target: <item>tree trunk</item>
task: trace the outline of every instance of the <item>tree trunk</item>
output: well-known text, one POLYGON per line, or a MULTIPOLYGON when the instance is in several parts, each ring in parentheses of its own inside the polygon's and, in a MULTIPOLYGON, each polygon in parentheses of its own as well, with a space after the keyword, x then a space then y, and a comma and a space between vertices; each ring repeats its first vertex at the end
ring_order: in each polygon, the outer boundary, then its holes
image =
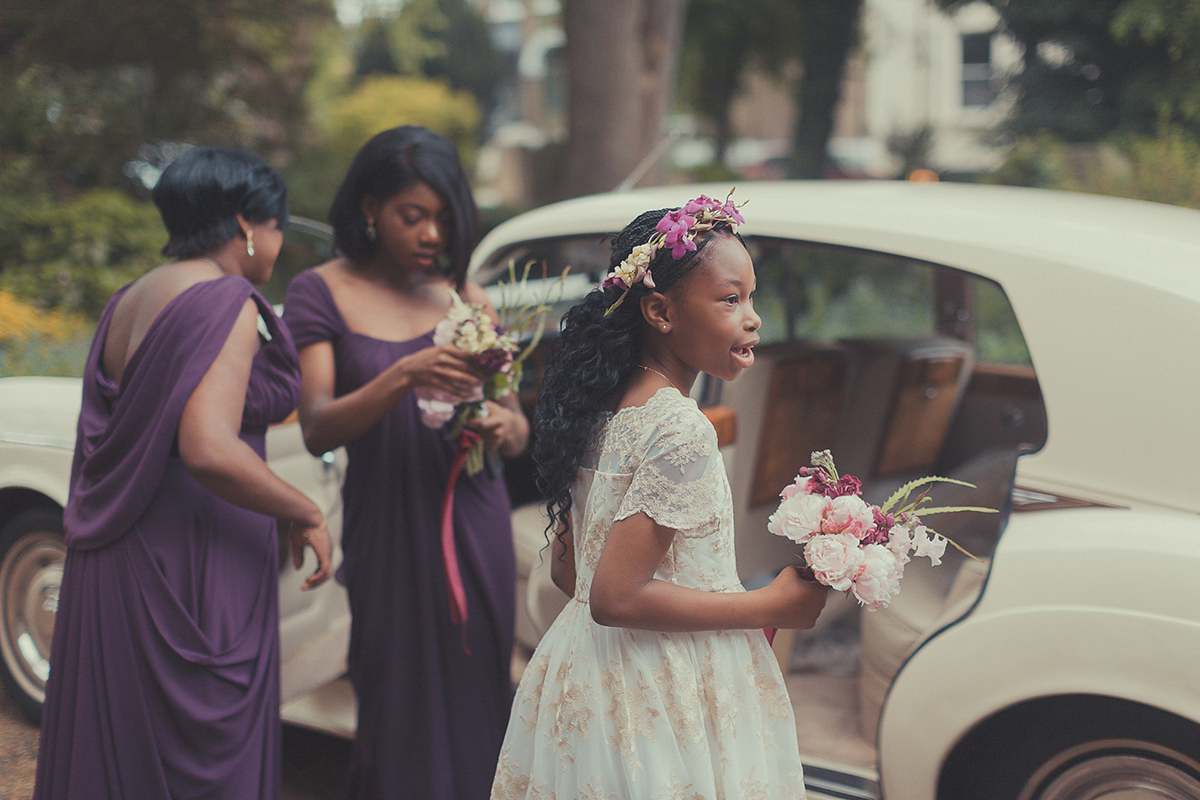
MULTIPOLYGON (((669 107, 676 76, 683 21, 684 0, 565 0, 563 9, 568 75, 568 139, 565 171, 560 196, 569 197, 610 190, 629 175, 664 136, 663 120, 669 107)), ((661 164, 647 175, 653 183, 661 174, 661 164)))
POLYGON ((823 178, 827 160, 827 148, 832 132, 848 55, 857 42, 863 0, 810 0, 802 3, 803 13, 802 31, 803 75, 797 88, 797 115, 788 167, 789 178, 823 178))

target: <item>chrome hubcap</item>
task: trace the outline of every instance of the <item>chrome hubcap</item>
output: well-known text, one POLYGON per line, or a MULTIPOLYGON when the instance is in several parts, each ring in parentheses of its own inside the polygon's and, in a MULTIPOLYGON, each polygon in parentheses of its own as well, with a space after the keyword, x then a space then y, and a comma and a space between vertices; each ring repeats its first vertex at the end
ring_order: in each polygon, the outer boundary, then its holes
POLYGON ((39 701, 44 698, 45 684, 49 674, 49 656, 65 556, 65 549, 60 537, 51 532, 33 532, 18 539, 9 549, 0 565, 0 653, 9 672, 23 691, 39 701))
POLYGON ((1128 740, 1110 740, 1085 744, 1065 752, 1043 767, 1031 780, 1020 796, 1021 800, 1195 800, 1200 797, 1200 764, 1171 749, 1147 742, 1128 740))

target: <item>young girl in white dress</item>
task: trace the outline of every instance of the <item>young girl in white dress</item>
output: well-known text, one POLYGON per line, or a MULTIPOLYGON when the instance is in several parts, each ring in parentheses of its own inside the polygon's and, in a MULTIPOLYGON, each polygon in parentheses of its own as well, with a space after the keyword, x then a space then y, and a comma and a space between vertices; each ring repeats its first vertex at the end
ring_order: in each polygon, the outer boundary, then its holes
POLYGON ((701 196, 680 209, 644 212, 613 240, 612 274, 567 315, 539 397, 535 455, 554 530, 552 572, 555 583, 572 598, 536 648, 517 692, 492 791, 492 800, 771 800, 805 797, 793 712, 779 668, 761 628, 811 628, 824 604, 827 590, 788 569, 762 590, 744 591, 735 568, 732 499, 714 429, 688 394, 700 371, 731 381, 752 363, 760 319, 753 309, 755 277, 751 258, 734 229, 742 218, 733 205, 701 196))

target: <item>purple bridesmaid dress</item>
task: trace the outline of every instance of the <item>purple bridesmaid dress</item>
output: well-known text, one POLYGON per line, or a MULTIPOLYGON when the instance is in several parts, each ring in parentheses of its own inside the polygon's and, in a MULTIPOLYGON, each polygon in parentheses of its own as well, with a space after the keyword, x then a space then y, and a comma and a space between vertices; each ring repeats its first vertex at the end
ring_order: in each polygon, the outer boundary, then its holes
POLYGON ((296 405, 299 387, 295 345, 267 302, 242 278, 228 276, 194 285, 177 296, 159 313, 116 384, 102 370, 101 355, 111 316, 124 288, 111 299, 99 322, 83 376, 83 396, 69 498, 64 518, 68 550, 56 621, 38 761, 35 800, 58 798, 276 800, 280 790, 279 662, 277 572, 279 566, 275 520, 218 499, 193 478, 177 455, 176 434, 184 406, 225 342, 245 301, 253 296, 270 334, 253 362, 240 437, 263 456, 266 426, 285 417, 296 405))
MULTIPOLYGON (((511 529, 511 507, 503 480, 482 474, 458 478, 454 507, 456 547, 467 598, 466 630, 452 622, 440 546, 440 506, 455 447, 439 432, 421 424, 414 396, 410 393, 362 437, 347 445, 348 465, 344 485, 343 561, 337 576, 347 586, 353 618, 349 657, 350 675, 360 707, 350 775, 352 798, 370 799, 469 800, 488 797, 513 695, 510 674, 515 608, 515 560, 511 529)), ((336 364, 336 396, 344 395, 367 383, 398 359, 432 345, 432 332, 401 342, 383 341, 349 331, 322 276, 311 270, 294 278, 285 303, 285 319, 300 348, 322 340, 332 343, 336 364)))

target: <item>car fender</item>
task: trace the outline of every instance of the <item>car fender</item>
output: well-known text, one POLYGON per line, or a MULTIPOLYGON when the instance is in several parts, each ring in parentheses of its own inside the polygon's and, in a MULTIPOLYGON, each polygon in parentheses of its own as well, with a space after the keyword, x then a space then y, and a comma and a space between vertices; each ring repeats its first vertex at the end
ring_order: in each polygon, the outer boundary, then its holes
POLYGON ((1002 710, 1030 699, 1070 694, 1090 694, 1118 698, 1163 709, 1200 724, 1200 696, 1194 692, 1195 663, 1180 654, 1200 652, 1200 586, 1193 577, 1200 571, 1200 517, 1168 510, 1095 508, 1017 515, 1000 542, 984 589, 973 610, 928 637, 904 663, 884 702, 878 738, 881 785, 887 800, 927 800, 936 796, 938 776, 955 745, 976 725, 1002 710), (1155 586, 1189 587, 1188 596, 1153 591, 1155 586))
MULTIPOLYGON (((54 501, 60 508, 66 505, 73 451, 73 441, 71 447, 42 443, 18 443, 13 437, 0 435, 0 496, 6 490, 16 488, 34 491, 54 501)), ((4 504, 0 501, 0 515, 5 516, 4 504)))

